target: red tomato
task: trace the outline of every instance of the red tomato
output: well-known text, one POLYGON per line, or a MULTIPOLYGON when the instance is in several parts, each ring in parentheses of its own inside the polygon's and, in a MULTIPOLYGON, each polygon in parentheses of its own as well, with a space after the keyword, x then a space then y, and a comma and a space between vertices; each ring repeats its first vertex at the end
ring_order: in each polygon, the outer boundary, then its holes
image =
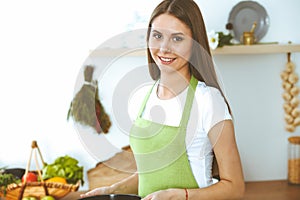
MULTIPOLYGON (((26 179, 26 182, 37 182, 38 180, 38 178, 36 174, 32 172, 28 172, 26 179)), ((25 178, 25 173, 24 176, 22 178, 22 182, 24 182, 25 178)))

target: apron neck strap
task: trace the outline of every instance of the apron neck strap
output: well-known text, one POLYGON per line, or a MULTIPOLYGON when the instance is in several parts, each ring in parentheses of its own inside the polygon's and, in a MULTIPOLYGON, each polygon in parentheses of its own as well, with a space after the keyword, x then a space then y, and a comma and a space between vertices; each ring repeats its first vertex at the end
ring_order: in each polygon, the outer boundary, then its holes
POLYGON ((152 93, 152 91, 158 80, 156 81, 155 82, 152 86, 150 90, 148 92, 143 101, 138 114, 137 117, 138 118, 140 118, 145 108, 145 106, 149 98, 151 93, 152 93))
MULTIPOLYGON (((192 74, 191 79, 189 85, 188 93, 187 95, 185 104, 184 109, 181 120, 180 125, 182 125, 185 127, 186 127, 189 119, 191 109, 193 102, 195 90, 198 83, 198 81, 192 74)), ((141 107, 137 116, 139 117, 137 118, 141 117, 142 114, 144 110, 146 104, 154 87, 155 86, 157 81, 153 85, 151 89, 150 89, 144 99, 141 107)))
POLYGON ((195 92, 198 82, 198 81, 192 74, 191 78, 188 91, 186 98, 186 100, 183 113, 182 112, 182 116, 180 124, 181 127, 186 128, 189 120, 191 109, 192 107, 195 94, 195 92))

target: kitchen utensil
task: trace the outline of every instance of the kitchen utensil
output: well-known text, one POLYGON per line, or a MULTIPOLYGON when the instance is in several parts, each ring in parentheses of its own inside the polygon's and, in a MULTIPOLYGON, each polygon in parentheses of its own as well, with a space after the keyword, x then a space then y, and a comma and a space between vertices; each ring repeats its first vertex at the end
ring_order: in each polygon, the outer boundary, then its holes
POLYGON ((255 33, 254 32, 256 28, 257 24, 258 23, 254 22, 250 31, 251 33, 255 33))
POLYGON ((108 194, 106 195, 99 195, 87 197, 85 197, 78 200, 140 200, 141 198, 141 197, 136 195, 130 194, 108 194))
POLYGON ((243 33, 243 37, 241 41, 242 42, 246 45, 251 45, 255 43, 256 41, 256 39, 254 33, 257 23, 255 22, 254 22, 250 31, 251 32, 245 32, 243 33))
POLYGON ((251 45, 255 43, 255 37, 253 32, 245 32, 243 33, 243 37, 242 41, 244 44, 245 45, 251 45))

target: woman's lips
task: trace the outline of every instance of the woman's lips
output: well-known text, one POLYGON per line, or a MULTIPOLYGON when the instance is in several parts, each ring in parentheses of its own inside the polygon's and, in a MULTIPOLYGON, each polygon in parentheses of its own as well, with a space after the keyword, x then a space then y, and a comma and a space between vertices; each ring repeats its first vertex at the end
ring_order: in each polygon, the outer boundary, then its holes
POLYGON ((175 61, 176 58, 170 58, 158 56, 158 57, 160 60, 162 64, 167 65, 168 65, 175 61))

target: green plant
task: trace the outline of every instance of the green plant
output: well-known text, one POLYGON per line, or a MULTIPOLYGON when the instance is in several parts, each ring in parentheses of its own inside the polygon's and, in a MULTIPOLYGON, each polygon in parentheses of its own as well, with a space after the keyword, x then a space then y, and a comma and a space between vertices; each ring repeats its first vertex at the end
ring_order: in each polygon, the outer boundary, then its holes
POLYGON ((222 47, 226 45, 230 45, 234 44, 232 42, 233 36, 229 33, 219 32, 211 31, 208 33, 208 37, 209 45, 211 49, 215 49, 219 47, 222 47))
POLYGON ((5 197, 6 195, 6 190, 8 185, 14 183, 20 183, 21 181, 20 179, 16 178, 13 174, 7 173, 5 173, 5 168, 0 168, 0 192, 4 194, 5 197))
POLYGON ((232 45, 232 42, 231 42, 233 38, 233 37, 230 33, 226 34, 225 34, 222 32, 218 32, 219 36, 219 43, 218 47, 223 47, 225 45, 232 45))
POLYGON ((66 179, 68 183, 72 183, 73 184, 77 183, 77 181, 81 181, 82 185, 84 183, 83 178, 83 167, 78 165, 78 161, 76 159, 67 155, 59 157, 52 163, 44 166, 42 170, 42 176, 43 180, 44 180, 55 177, 61 177, 66 179))

